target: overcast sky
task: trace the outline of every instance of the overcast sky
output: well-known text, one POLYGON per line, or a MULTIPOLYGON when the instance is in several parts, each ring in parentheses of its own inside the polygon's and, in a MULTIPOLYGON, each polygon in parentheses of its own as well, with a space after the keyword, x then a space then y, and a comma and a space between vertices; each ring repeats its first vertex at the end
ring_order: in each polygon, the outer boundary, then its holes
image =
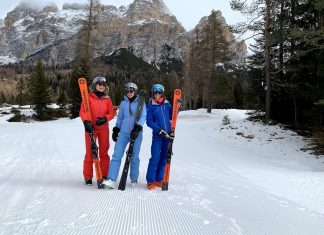
MULTIPOLYGON (((230 9, 229 0, 164 0, 164 2, 170 10, 187 30, 192 30, 199 21, 203 16, 208 16, 214 8, 216 10, 221 10, 228 24, 233 24, 243 19, 239 12, 235 12, 230 9)), ((15 8, 21 0, 0 0, 0 19, 4 19, 7 13, 15 8)), ((39 5, 45 5, 46 3, 53 2, 61 9, 63 3, 87 3, 89 0, 27 0, 36 6, 39 5)), ((132 0, 100 0, 101 4, 108 5, 113 5, 117 6, 124 5, 128 5, 134 1, 132 0)))

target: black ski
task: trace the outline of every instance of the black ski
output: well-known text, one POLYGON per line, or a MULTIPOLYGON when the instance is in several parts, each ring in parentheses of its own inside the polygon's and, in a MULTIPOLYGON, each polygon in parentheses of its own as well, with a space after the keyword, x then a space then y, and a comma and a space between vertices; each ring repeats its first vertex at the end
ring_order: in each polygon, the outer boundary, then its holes
MULTIPOLYGON (((124 167, 123 169, 121 178, 119 183, 118 190, 125 190, 128 174, 131 158, 133 154, 133 150, 135 139, 131 139, 129 145, 128 149, 126 152, 126 157, 124 167)), ((138 92, 139 97, 137 111, 135 120, 135 124, 137 123, 141 116, 142 111, 145 103, 146 91, 144 90, 142 90, 138 92)))

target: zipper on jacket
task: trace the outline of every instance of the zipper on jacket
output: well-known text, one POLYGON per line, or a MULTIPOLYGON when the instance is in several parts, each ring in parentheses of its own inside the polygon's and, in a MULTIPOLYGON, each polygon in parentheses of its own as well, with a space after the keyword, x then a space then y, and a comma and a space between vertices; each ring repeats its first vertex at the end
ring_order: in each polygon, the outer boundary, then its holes
POLYGON ((130 130, 131 128, 130 129, 131 124, 130 126, 131 122, 132 115, 131 106, 132 102, 128 101, 129 103, 129 111, 130 115, 129 122, 129 133, 132 131, 130 130))
POLYGON ((165 125, 165 131, 167 131, 167 129, 166 125, 164 112, 162 108, 162 104, 161 106, 161 109, 163 117, 164 127, 165 125))
POLYGON ((101 117, 102 102, 102 101, 107 97, 103 96, 100 98, 96 96, 97 100, 98 98, 99 104, 98 114, 99 116, 97 117, 101 117))
POLYGON ((99 106, 98 113, 98 117, 101 117, 101 114, 100 116, 101 112, 101 108, 102 104, 101 99, 99 99, 99 106))
MULTIPOLYGON (((130 129, 131 124, 130 126, 131 123, 131 119, 133 115, 134 117, 135 113, 133 113, 131 109, 131 105, 136 102, 138 101, 135 101, 139 98, 136 97, 131 103, 128 99, 129 104, 130 102, 129 107, 130 118, 129 121, 129 133, 131 133, 131 127, 130 129)), ((135 121, 135 118, 134 119, 135 121)))

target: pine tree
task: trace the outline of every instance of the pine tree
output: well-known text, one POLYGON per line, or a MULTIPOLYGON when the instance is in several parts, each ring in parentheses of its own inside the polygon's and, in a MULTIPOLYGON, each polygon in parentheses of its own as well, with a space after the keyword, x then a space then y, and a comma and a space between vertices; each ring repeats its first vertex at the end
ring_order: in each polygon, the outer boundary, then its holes
POLYGON ((185 78, 184 87, 185 89, 184 100, 189 109, 196 109, 202 107, 201 102, 203 94, 203 89, 197 89, 197 87, 202 88, 202 79, 198 79, 201 75, 200 72, 202 69, 200 65, 200 47, 201 47, 200 43, 201 34, 199 30, 195 28, 193 40, 190 44, 190 48, 188 58, 185 65, 185 78))
POLYGON ((89 9, 87 20, 83 22, 83 26, 79 33, 78 40, 76 48, 76 56, 71 77, 69 83, 68 90, 68 94, 70 101, 70 118, 75 118, 79 116, 79 112, 82 99, 80 93, 78 84, 78 80, 81 76, 87 79, 88 83, 90 83, 90 69, 93 59, 93 53, 96 48, 96 39, 93 35, 94 28, 98 22, 98 15, 100 12, 100 0, 89 0, 89 9))
POLYGON ((60 94, 57 100, 57 104, 59 105, 61 109, 63 109, 67 103, 67 99, 65 90, 61 89, 60 92, 60 94))
POLYGON ((41 61, 38 61, 33 74, 30 80, 30 86, 29 84, 32 105, 38 119, 40 120, 44 120, 49 118, 49 111, 47 105, 50 103, 49 86, 47 78, 46 80, 43 64, 41 61))
POLYGON ((212 11, 201 31, 197 30, 196 32, 196 36, 191 44, 189 59, 187 64, 188 74, 189 80, 193 80, 191 85, 195 91, 193 90, 188 93, 193 94, 198 93, 194 102, 196 107, 193 108, 203 107, 207 107, 207 111, 211 112, 212 107, 216 105, 227 105, 233 102, 233 92, 231 88, 229 78, 225 69, 225 65, 229 62, 230 58, 229 42, 225 38, 224 34, 225 28, 220 20, 220 12, 216 11, 212 11), (199 87, 199 90, 195 89, 195 88, 199 87))
POLYGON ((26 104, 27 97, 26 96, 26 86, 24 81, 21 77, 21 79, 19 79, 16 85, 16 89, 18 94, 17 94, 16 98, 16 102, 19 106, 20 105, 26 104))
POLYGON ((271 14, 273 7, 275 1, 265 0, 257 0, 249 1, 239 0, 231 0, 230 4, 232 9, 239 11, 243 14, 246 15, 252 19, 249 23, 244 22, 236 27, 235 31, 238 33, 242 33, 248 30, 252 30, 257 35, 263 35, 264 39, 262 47, 264 48, 263 50, 265 57, 263 68, 265 80, 265 90, 266 96, 265 103, 266 117, 266 121, 269 121, 271 114, 271 109, 270 111, 271 103, 271 90, 272 86, 271 79, 271 37, 270 39, 271 33, 270 31, 273 24, 271 17, 271 14))
POLYGON ((180 88, 180 80, 177 73, 173 70, 172 70, 170 74, 167 77, 167 85, 169 89, 168 88, 169 93, 168 97, 170 97, 170 99, 173 95, 173 91, 177 88, 180 88))
POLYGON ((7 100, 3 92, 4 91, 1 91, 0 96, 0 104, 6 103, 7 101, 7 100))
MULTIPOLYGON (((248 92, 257 94, 261 87, 256 83, 263 83, 263 93, 267 94, 266 99, 262 93, 259 97, 268 105, 271 99, 271 118, 281 121, 287 121, 296 125, 302 122, 308 122, 322 120, 318 116, 320 112, 317 101, 324 98, 324 29, 324 5, 323 0, 306 1, 292 0, 278 0, 274 1, 264 0, 253 0, 249 8, 246 1, 238 0, 231 1, 232 7, 237 9, 244 13, 259 19, 245 28, 253 30, 261 35, 256 42, 250 62, 251 69, 249 70, 250 78, 255 84, 250 83, 256 89, 255 92, 248 92), (265 79, 266 75, 272 76, 270 82, 265 79), (271 96, 269 99, 268 92, 271 87, 271 96), (263 73, 262 77, 257 74, 263 73)), ((270 108, 266 108, 266 113, 269 114, 270 108)))

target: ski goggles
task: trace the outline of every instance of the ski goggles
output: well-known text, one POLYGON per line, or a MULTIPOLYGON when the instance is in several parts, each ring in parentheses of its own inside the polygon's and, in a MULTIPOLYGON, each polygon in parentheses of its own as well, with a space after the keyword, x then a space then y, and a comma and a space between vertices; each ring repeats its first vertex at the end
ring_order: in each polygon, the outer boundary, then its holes
POLYGON ((106 83, 107 82, 105 77, 96 77, 95 79, 94 77, 93 84, 96 84, 105 85, 106 83))
POLYGON ((134 93, 135 91, 135 89, 125 89, 125 93, 127 94, 130 93, 134 93))
POLYGON ((99 82, 95 84, 98 84, 96 85, 102 86, 106 86, 107 83, 105 82, 99 82))

